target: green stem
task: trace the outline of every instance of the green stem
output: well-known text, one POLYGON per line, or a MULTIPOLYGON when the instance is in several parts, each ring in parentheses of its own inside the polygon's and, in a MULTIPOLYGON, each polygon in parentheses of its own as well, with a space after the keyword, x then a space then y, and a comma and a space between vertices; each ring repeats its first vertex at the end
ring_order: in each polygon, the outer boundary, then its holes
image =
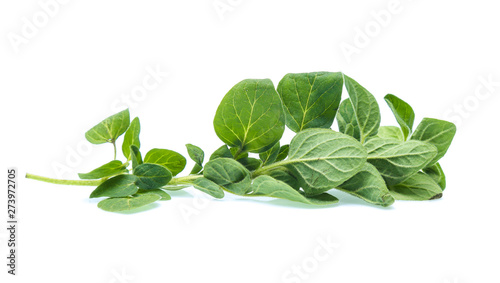
POLYGON ((105 179, 93 180, 73 180, 57 179, 40 176, 28 173, 27 172, 26 177, 27 178, 32 179, 49 183, 65 185, 87 186, 97 186, 101 184, 105 179))
POLYGON ((266 175, 267 172, 272 171, 272 170, 285 165, 292 163, 290 160, 284 160, 265 166, 264 166, 256 170, 252 173, 252 177, 254 178, 261 175, 266 175))
POLYGON ((174 178, 167 184, 170 185, 174 185, 189 184, 190 182, 190 181, 203 177, 202 175, 189 175, 187 176, 174 178))
POLYGON ((114 142, 112 143, 114 148, 114 156, 113 160, 116 160, 117 150, 116 145, 116 141, 112 141, 114 142))
MULTIPOLYGON (((49 183, 65 185, 88 186, 97 186, 104 182, 108 178, 104 178, 97 180, 74 180, 58 179, 45 177, 27 173, 26 178, 40 181, 49 183)), ((174 178, 167 185, 172 185, 189 184, 193 180, 203 177, 202 175, 190 175, 182 177, 174 178)))

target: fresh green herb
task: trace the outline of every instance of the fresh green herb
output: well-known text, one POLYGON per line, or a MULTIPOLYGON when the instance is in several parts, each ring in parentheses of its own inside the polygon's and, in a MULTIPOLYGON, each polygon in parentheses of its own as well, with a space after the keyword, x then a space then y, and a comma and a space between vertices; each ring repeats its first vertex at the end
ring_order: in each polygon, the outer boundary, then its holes
POLYGON ((112 143, 114 148, 113 160, 87 173, 78 174, 81 180, 61 180, 27 174, 27 178, 58 184, 90 186, 97 186, 89 198, 104 198, 97 206, 103 210, 115 212, 135 210, 158 201, 171 200, 168 192, 192 187, 215 198, 224 198, 224 191, 244 197, 271 197, 313 205, 333 205, 339 200, 328 192, 332 189, 337 189, 376 205, 389 206, 396 200, 427 200, 440 198, 446 186, 446 178, 439 161, 448 150, 456 132, 455 124, 425 117, 413 132, 415 113, 409 104, 391 93, 384 97, 399 126, 380 126, 381 121, 379 105, 373 95, 353 79, 341 73, 317 72, 312 73, 287 74, 279 83, 277 90, 269 79, 248 79, 237 84, 226 94, 217 110, 214 120, 215 133, 225 143, 211 154, 209 160, 205 163, 205 152, 198 146, 186 144, 187 154, 194 164, 188 176, 176 177, 185 169, 187 162, 184 156, 172 150, 156 148, 150 150, 142 157, 139 136, 142 128, 137 117, 130 122, 129 110, 125 110, 107 118, 85 133, 87 140, 93 144, 112 143), (296 134, 288 144, 279 146, 286 126, 296 134), (116 141, 123 134, 122 152, 125 158, 124 162, 116 159, 116 141), (339 132, 330 129, 336 117, 339 132), (342 101, 342 86, 347 90, 348 97, 342 101))

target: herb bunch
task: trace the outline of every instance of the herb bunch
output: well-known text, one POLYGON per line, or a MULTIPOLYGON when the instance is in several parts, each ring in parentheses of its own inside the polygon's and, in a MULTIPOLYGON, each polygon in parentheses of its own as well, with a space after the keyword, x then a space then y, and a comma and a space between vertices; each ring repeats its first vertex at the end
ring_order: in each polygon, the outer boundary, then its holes
POLYGON ((186 167, 186 158, 178 152, 166 149, 153 148, 143 156, 140 149, 140 123, 137 117, 131 121, 128 109, 107 118, 86 132, 85 137, 92 144, 114 144, 114 160, 78 177, 82 180, 59 180, 28 174, 27 178, 59 184, 97 186, 89 198, 106 198, 98 203, 98 208, 114 212, 131 210, 156 202, 170 199, 169 191, 193 187, 216 198, 223 198, 225 192, 243 196, 265 196, 316 205, 336 204, 339 200, 328 192, 333 189, 341 190, 375 205, 389 206, 396 200, 427 200, 440 198, 446 186, 445 175, 438 161, 445 155, 456 132, 454 123, 425 117, 413 131, 415 113, 409 104, 392 94, 385 95, 385 100, 394 114, 399 126, 380 126, 381 118, 379 106, 374 96, 354 80, 340 72, 315 72, 311 73, 287 74, 279 83, 276 89, 270 79, 247 79, 236 84, 224 97, 218 108, 213 122, 215 131, 224 144, 209 156, 209 160, 205 164, 205 153, 199 146, 186 144, 188 154, 195 164, 187 176, 177 177, 186 167), (122 152, 126 162, 116 160, 116 140, 123 134, 122 152), (286 126, 296 134, 288 145, 280 141, 286 126), (330 129, 336 117, 339 132, 330 129), (347 89, 348 97, 342 101, 343 86, 347 89))

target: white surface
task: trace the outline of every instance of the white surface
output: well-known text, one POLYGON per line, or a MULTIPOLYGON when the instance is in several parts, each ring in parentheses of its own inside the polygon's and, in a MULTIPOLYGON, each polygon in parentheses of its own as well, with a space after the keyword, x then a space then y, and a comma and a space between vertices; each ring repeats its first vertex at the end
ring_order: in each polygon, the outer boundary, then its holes
MULTIPOLYGON (((500 85, 492 87, 489 97, 475 100, 475 91, 481 84, 481 77, 500 82, 500 49, 498 8, 493 1, 401 1, 391 17, 359 52, 347 58, 340 47, 343 42, 353 45, 358 29, 372 28, 373 14, 386 9, 391 1, 239 1, 220 0, 235 6, 220 18, 213 6, 213 1, 68 1, 16 52, 9 40, 13 33, 20 34, 24 26, 23 17, 31 19, 43 9, 36 1, 3 1, 0 5, 0 74, 2 149, 1 167, 18 166, 21 171, 56 177, 54 164, 64 165, 71 169, 62 177, 71 178, 107 161, 112 155, 111 145, 95 147, 82 160, 71 153, 84 143, 84 131, 112 113, 148 75, 147 67, 170 73, 141 99, 130 102, 131 116, 140 116, 142 127, 141 139, 143 151, 155 147, 172 149, 186 154, 184 143, 200 145, 209 154, 221 144, 213 131, 212 120, 219 101, 234 84, 245 78, 271 78, 275 84, 288 72, 343 71, 371 91, 379 100, 385 125, 396 124, 383 100, 384 94, 393 93, 408 101, 415 109, 418 123, 423 117, 447 118, 460 123, 457 136, 442 164, 448 176, 448 186, 441 200, 426 202, 398 202, 388 209, 376 208, 334 191, 343 201, 337 207, 317 209, 277 202, 245 200, 230 196, 223 200, 205 202, 186 193, 172 194, 174 200, 162 203, 152 210, 129 215, 108 213, 97 209, 95 202, 86 198, 93 188, 60 186, 20 179, 19 277, 7 276, 5 267, 0 268, 0 282, 333 282, 436 283, 499 282, 500 246, 498 225, 500 189, 498 183, 500 85), (286 273, 303 264, 307 270, 302 278, 286 273), (334 248, 325 251, 320 241, 334 243, 334 248), (460 114, 457 107, 466 103, 468 110, 460 114), (188 217, 182 212, 190 209, 198 213, 188 217)), ((0 255, 6 255, 6 231, 2 228, 0 255)), ((0 195, 2 214, 5 207, 5 192, 0 195)))

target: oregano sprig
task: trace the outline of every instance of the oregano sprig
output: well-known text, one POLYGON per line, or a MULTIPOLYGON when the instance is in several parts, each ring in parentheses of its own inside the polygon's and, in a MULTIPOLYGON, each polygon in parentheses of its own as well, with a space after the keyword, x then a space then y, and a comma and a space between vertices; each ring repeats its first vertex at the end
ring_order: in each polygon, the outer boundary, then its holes
POLYGON ((103 198, 97 206, 103 210, 115 212, 131 210, 171 198, 168 192, 192 187, 215 198, 223 198, 225 192, 247 197, 272 197, 313 205, 333 205, 339 200, 329 192, 335 188, 376 205, 389 206, 396 200, 427 200, 440 198, 446 186, 446 178, 439 161, 448 150, 456 132, 456 125, 443 120, 424 118, 413 131, 415 113, 409 104, 396 96, 389 93, 384 99, 392 111, 399 126, 381 126, 380 109, 375 97, 356 81, 342 73, 314 72, 310 73, 287 74, 279 83, 277 89, 270 79, 246 79, 235 85, 226 95, 217 109, 213 123, 216 134, 224 144, 212 153, 207 161, 203 149, 193 144, 186 144, 188 157, 195 163, 187 176, 177 177, 186 167, 186 157, 170 149, 152 148, 142 155, 139 137, 141 130, 139 118, 130 119, 129 109, 124 110, 105 119, 86 132, 85 138, 92 144, 112 143, 114 150, 114 159, 87 173, 78 174, 81 180, 62 180, 27 174, 27 178, 56 184, 96 186, 89 198, 103 198), (124 134, 122 146, 123 161, 117 158, 116 140, 124 134), (288 142, 281 140, 286 126, 296 135, 288 142), (336 117, 339 131, 331 130, 336 117), (343 85, 347 91, 347 98, 342 100, 343 85))

